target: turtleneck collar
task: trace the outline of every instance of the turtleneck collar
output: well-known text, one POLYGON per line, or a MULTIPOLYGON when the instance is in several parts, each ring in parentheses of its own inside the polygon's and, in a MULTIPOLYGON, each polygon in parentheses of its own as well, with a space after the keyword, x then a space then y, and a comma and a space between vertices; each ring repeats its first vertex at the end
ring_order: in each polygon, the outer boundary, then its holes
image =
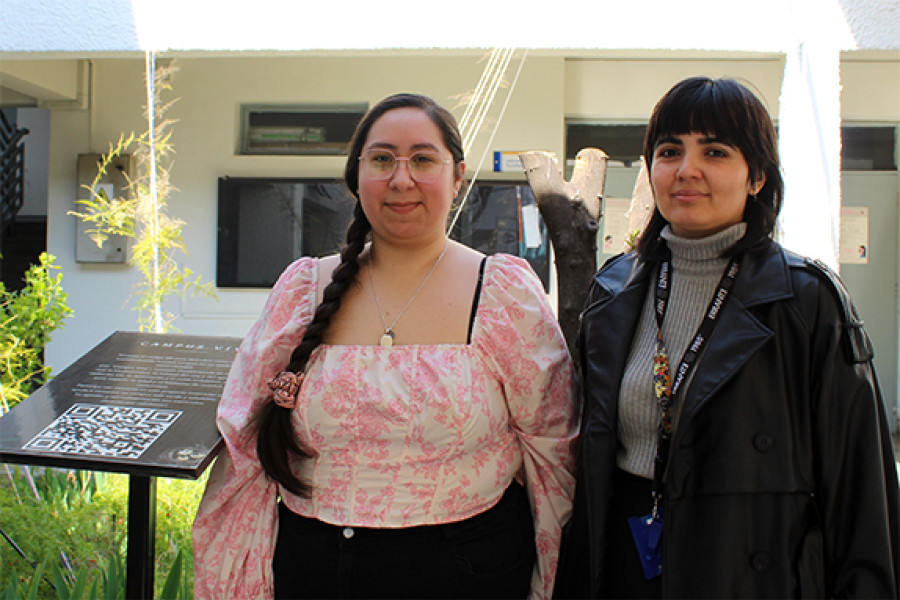
POLYGON ((703 271, 707 269, 722 269, 729 260, 721 255, 745 235, 747 227, 746 222, 740 222, 718 233, 702 238, 686 238, 678 236, 671 230, 671 226, 666 225, 661 232, 661 237, 665 240, 672 255, 672 266, 674 270, 703 271))

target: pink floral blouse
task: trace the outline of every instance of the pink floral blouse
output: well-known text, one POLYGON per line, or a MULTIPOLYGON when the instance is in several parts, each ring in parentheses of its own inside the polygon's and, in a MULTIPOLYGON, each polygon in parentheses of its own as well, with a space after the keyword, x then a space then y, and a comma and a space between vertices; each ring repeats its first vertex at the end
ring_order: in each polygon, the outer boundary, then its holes
POLYGON ((218 409, 217 424, 227 446, 214 465, 194 525, 196 598, 270 598, 273 592, 272 561, 278 525, 276 503, 279 496, 293 512, 338 525, 391 528, 446 523, 472 517, 496 504, 514 477, 525 483, 534 513, 538 559, 532 581, 532 598, 548 598, 552 590, 562 525, 569 516, 574 485, 573 452, 578 422, 572 364, 562 335, 539 281, 525 260, 500 254, 488 258, 470 344, 375 346, 321 345, 312 355, 292 418, 299 440, 316 457, 296 465, 301 477, 312 484, 312 497, 305 499, 291 494, 267 478, 256 457, 255 439, 243 433, 247 421, 268 396, 266 381, 283 368, 314 313, 317 283, 317 259, 303 257, 288 267, 274 287, 261 316, 243 342, 231 370, 218 409))

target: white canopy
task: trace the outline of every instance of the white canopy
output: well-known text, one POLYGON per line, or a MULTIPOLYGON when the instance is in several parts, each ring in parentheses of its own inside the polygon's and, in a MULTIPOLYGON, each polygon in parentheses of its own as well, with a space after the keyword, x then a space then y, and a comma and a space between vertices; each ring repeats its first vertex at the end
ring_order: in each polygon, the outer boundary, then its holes
POLYGON ((255 0, 249 3, 226 0, 2 0, 0 18, 4 34, 0 39, 0 53, 86 53, 161 51, 325 51, 389 49, 452 49, 506 47, 544 49, 689 49, 764 52, 785 52, 795 47, 798 37, 807 32, 825 32, 840 49, 900 49, 900 3, 896 0, 758 0, 752 3, 717 0, 644 0, 629 2, 606 0, 583 0, 499 2, 468 0, 426 6, 415 3, 379 3, 357 0, 318 2, 299 0, 255 0))

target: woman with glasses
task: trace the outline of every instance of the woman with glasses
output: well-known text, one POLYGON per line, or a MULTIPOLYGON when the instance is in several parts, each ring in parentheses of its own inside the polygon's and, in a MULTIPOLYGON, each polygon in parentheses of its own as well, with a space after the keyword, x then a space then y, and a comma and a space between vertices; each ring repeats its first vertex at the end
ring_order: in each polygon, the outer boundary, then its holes
POLYGON ((582 316, 580 340, 584 403, 576 499, 562 547, 556 590, 557 598, 896 598, 900 545, 897 474, 886 417, 872 362, 872 349, 847 292, 836 275, 820 263, 791 254, 771 239, 783 192, 774 125, 760 99, 736 80, 695 77, 679 82, 656 103, 643 146, 656 206, 633 251, 610 260, 594 278, 582 316))
POLYGON ((502 253, 487 257, 447 238, 448 214, 463 181, 465 166, 460 136, 452 115, 425 96, 401 94, 383 99, 362 118, 351 142, 344 180, 358 201, 341 256, 299 259, 283 273, 237 355, 218 409, 218 425, 227 445, 214 467, 194 525, 196 593, 198 598, 547 598, 552 590, 561 526, 569 514, 574 486, 572 446, 577 428, 572 362, 540 282, 525 261, 502 253))

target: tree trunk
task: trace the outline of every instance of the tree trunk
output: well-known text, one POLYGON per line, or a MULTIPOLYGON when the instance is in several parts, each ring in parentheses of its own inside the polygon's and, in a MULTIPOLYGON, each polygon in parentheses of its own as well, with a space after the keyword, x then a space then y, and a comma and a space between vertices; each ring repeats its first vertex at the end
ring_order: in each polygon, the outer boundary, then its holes
POLYGON ((597 234, 601 215, 608 155, 601 150, 594 148, 585 148, 578 152, 571 182, 566 182, 551 153, 538 151, 522 152, 519 156, 537 203, 539 211, 549 232, 554 251, 557 276, 559 322, 576 367, 580 368, 576 345, 580 314, 592 277, 597 269, 597 234))
POLYGON ((628 242, 630 247, 637 238, 651 218, 655 205, 645 161, 641 157, 639 171, 632 194, 631 204, 626 216, 628 220, 627 230, 629 238, 628 242))

